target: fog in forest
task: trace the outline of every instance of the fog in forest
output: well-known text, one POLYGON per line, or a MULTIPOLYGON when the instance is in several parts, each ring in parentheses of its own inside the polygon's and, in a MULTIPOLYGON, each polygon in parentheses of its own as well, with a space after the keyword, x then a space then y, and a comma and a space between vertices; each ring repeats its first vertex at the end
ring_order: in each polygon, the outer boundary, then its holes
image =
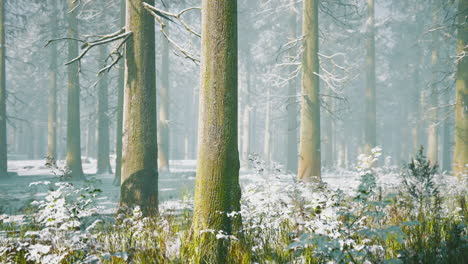
POLYGON ((468 167, 468 0, 32 0, 0 0, 0 263, 468 263, 467 186, 468 167))

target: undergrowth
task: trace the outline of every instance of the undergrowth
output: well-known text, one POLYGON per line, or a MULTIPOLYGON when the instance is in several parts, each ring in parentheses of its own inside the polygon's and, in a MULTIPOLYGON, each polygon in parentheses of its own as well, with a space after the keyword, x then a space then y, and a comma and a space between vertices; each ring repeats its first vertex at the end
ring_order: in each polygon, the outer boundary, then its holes
MULTIPOLYGON (((401 171, 401 184, 395 188, 385 189, 377 185, 378 173, 374 165, 380 155, 380 149, 374 149, 371 156, 360 156, 357 170, 360 175, 360 185, 351 193, 332 189, 323 184, 312 185, 295 182, 293 176, 282 173, 279 169, 265 170, 261 162, 254 161, 253 165, 259 180, 243 187, 242 212, 243 228, 237 237, 220 231, 213 231, 217 239, 225 240, 229 244, 228 263, 468 263, 468 252, 466 188, 441 185, 437 180, 437 167, 428 162, 422 151, 401 171)), ((138 207, 122 211, 114 217, 105 217, 98 214, 99 210, 94 201, 101 191, 90 185, 86 187, 77 187, 69 183, 40 182, 31 184, 37 188, 44 185, 49 191, 44 200, 32 202, 30 212, 20 221, 7 221, 8 215, 0 216, 0 263, 189 263, 196 262, 199 249, 193 239, 189 239, 193 204, 192 197, 185 197, 178 202, 162 203, 159 217, 144 217, 138 207)))

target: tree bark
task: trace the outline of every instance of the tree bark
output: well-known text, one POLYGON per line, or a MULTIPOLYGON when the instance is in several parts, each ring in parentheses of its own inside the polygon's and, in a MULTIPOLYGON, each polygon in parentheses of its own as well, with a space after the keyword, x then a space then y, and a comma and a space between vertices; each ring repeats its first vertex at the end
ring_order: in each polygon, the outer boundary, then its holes
MULTIPOLYGON (((118 80, 118 92, 117 113, 116 136, 116 165, 115 172, 114 185, 121 185, 122 148, 123 126, 124 99, 124 92, 125 82, 124 77, 125 73, 124 66, 124 59, 123 57, 119 63, 118 80)), ((126 11, 126 0, 120 0, 120 16, 119 21, 120 27, 124 27, 126 22, 125 23, 126 11)))
MULTIPOLYGON (((287 135, 287 162, 286 166, 288 171, 295 173, 297 173, 298 158, 297 129, 297 105, 296 101, 297 91, 297 78, 294 78, 289 81, 288 86, 288 91, 287 114, 288 118, 287 135)), ((291 39, 297 38, 297 26, 295 0, 291 0, 290 14, 289 21, 289 35, 291 39)), ((290 58, 294 58, 296 55, 297 49, 291 49, 289 54, 290 58)), ((291 66, 289 70, 291 75, 294 70, 294 66, 291 66)))
POLYGON ((366 47, 367 51, 366 58, 366 81, 365 104, 365 152, 368 156, 370 154, 372 148, 376 147, 376 97, 375 64, 375 40, 374 17, 374 0, 368 0, 367 40, 366 47))
MULTIPOLYGON (((50 44, 50 55, 49 78, 50 83, 49 90, 49 95, 48 128, 48 152, 47 156, 52 159, 57 160, 57 58, 58 54, 57 50, 57 46, 55 42, 50 44)), ((53 10, 51 18, 50 23, 52 34, 52 39, 57 38, 57 26, 58 22, 57 15, 57 10, 53 10)), ((53 5, 57 2, 52 1, 53 5)))
MULTIPOLYGON (((110 139, 109 135, 108 92, 108 77, 107 73, 103 73, 103 74, 100 78, 98 85, 98 121, 97 128, 98 126, 97 135, 97 174, 112 173, 110 162, 110 139)), ((100 45, 99 50, 99 62, 100 68, 104 68, 106 65, 107 49, 105 45, 100 45)))
POLYGON ((216 239, 216 233, 221 230, 230 235, 236 228, 240 228, 240 217, 228 217, 228 213, 240 211, 239 159, 237 135, 238 94, 237 51, 237 1, 225 0, 202 0, 202 47, 201 78, 199 110, 198 156, 193 225, 194 237, 200 239, 199 249, 200 255, 199 263, 226 263, 227 243, 224 239, 216 239), (208 229, 214 230, 215 234, 201 231, 208 229))
POLYGON ((126 42, 125 65, 125 85, 123 139, 122 173, 121 194, 121 206, 140 206, 145 214, 155 214, 158 210, 158 171, 157 160, 158 156, 157 149, 157 121, 155 99, 156 101, 155 58, 155 37, 154 18, 143 7, 144 2, 153 5, 154 0, 126 0, 126 32, 132 32, 132 37, 126 42))
POLYGON ((298 179, 307 182, 321 182, 321 163, 320 140, 320 108, 319 85, 319 78, 316 73, 319 73, 319 63, 318 54, 319 50, 318 37, 319 33, 318 28, 318 4, 319 0, 304 0, 303 15, 303 20, 304 50, 302 66, 302 91, 301 114, 300 144, 299 151, 298 179))
MULTIPOLYGON (((169 106, 170 102, 169 95, 170 88, 169 77, 169 42, 164 36, 162 39, 161 78, 161 84, 159 92, 160 99, 159 112, 159 123, 158 127, 159 131, 158 138, 158 162, 160 171, 169 171, 169 146, 170 142, 169 123, 170 118, 169 115, 169 106)), ((169 28, 167 24, 165 29, 168 34, 169 32, 169 28)))
MULTIPOLYGON (((458 176, 461 181, 468 173, 468 166, 467 168, 468 160, 468 56, 464 54, 464 57, 459 60, 457 65, 456 82, 456 94, 455 117, 455 127, 454 131, 455 141, 453 164, 453 174, 458 176)), ((468 10, 468 0, 460 0, 458 10, 459 10, 458 21, 458 45, 457 52, 460 54, 468 52, 467 48, 468 42, 468 28, 466 25, 466 10, 468 10)))
MULTIPOLYGON (((67 70, 68 80, 67 88, 68 92, 67 106, 67 149, 66 164, 69 170, 71 180, 83 180, 85 179, 82 168, 80 142, 80 96, 79 73, 78 61, 68 66, 67 70)), ((78 28, 76 15, 78 12, 77 8, 78 2, 74 0, 68 0, 68 28, 67 37, 77 39, 78 37, 78 28)), ((68 61, 78 56, 78 43, 73 40, 68 40, 68 61)))

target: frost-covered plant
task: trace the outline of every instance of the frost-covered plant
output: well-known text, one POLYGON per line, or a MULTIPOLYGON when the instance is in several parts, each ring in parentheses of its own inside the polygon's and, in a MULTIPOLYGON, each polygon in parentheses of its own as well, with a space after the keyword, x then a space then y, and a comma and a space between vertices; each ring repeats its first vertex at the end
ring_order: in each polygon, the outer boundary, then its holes
MULTIPOLYGON (((64 182, 58 182, 53 185, 54 190, 50 190, 43 200, 31 202, 38 210, 28 219, 30 220, 25 229, 20 232, 18 236, 9 237, 9 248, 2 251, 2 255, 8 259, 13 255, 17 259, 22 256, 25 260, 37 263, 60 263, 66 259, 77 261, 84 256, 97 237, 93 229, 99 224, 101 220, 92 219, 96 214, 98 210, 93 204, 93 200, 101 191, 98 189, 88 187, 82 188, 76 188, 73 184, 64 182), (89 226, 89 221, 95 222, 89 226)), ((48 181, 30 183, 30 186, 34 186, 45 185, 51 187, 52 183, 48 181)))
POLYGON ((435 176, 437 172, 438 168, 437 164, 431 164, 429 160, 426 157, 423 152, 423 147, 421 147, 417 154, 406 167, 405 173, 402 174, 402 184, 406 191, 406 193, 412 197, 418 202, 419 206, 422 206, 424 202, 427 202, 434 198, 438 197, 439 193, 439 189, 435 181, 435 176))

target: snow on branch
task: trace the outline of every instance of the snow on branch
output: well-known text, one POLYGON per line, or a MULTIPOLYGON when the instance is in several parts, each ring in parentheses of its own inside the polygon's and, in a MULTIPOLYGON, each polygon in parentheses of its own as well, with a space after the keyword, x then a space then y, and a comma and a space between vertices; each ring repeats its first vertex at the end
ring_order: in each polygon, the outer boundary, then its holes
POLYGON ((111 69, 119 61, 122 56, 122 50, 126 42, 132 34, 132 32, 125 32, 125 28, 120 29, 120 30, 110 34, 104 35, 87 35, 84 40, 80 39, 70 38, 61 38, 49 40, 45 46, 47 46, 56 41, 67 40, 77 41, 82 43, 81 47, 82 51, 78 56, 69 61, 64 64, 69 65, 73 63, 78 62, 93 48, 97 46, 109 43, 120 40, 122 40, 116 47, 109 55, 106 60, 112 57, 112 62, 107 66, 100 70, 99 73, 100 74, 111 69), (87 40, 93 38, 98 38, 94 40, 87 40))
POLYGON ((176 20, 190 33, 200 38, 201 34, 197 32, 191 27, 186 23, 182 16, 186 13, 193 10, 200 10, 200 7, 191 7, 184 9, 178 13, 171 13, 157 8, 144 2, 143 4, 146 10, 157 20, 160 25, 160 31, 169 42, 181 53, 188 59, 192 60, 196 64, 200 63, 198 56, 193 55, 188 51, 179 45, 172 39, 170 38, 165 29, 166 25, 162 18, 163 18, 174 23, 176 22, 173 20, 176 20))

